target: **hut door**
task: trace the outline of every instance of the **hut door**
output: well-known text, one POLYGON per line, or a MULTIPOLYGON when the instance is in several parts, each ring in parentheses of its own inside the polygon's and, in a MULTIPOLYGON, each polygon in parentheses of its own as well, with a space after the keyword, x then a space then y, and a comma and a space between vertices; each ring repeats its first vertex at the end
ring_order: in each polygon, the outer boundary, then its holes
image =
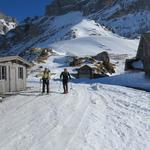
POLYGON ((17 75, 16 72, 16 68, 15 67, 11 67, 10 76, 10 90, 11 92, 15 92, 17 90, 16 83, 17 82, 16 79, 17 75))

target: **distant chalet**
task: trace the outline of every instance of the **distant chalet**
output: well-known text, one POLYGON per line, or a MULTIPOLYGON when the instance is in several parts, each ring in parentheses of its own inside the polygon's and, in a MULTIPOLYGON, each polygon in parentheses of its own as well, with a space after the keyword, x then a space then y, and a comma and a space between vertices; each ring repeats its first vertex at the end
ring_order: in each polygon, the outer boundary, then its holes
POLYGON ((131 59, 127 59, 126 62, 125 70, 137 70, 144 71, 146 75, 149 75, 150 77, 150 32, 146 32, 148 33, 143 33, 145 34, 141 35, 140 43, 139 44, 138 51, 136 57, 131 59))
POLYGON ((84 77, 85 78, 93 78, 94 72, 94 68, 93 68, 88 65, 85 65, 81 67, 78 69, 78 77, 80 78, 84 77))
POLYGON ((101 73, 97 67, 93 65, 85 65, 81 66, 78 70, 78 78, 91 78, 89 79, 95 78, 104 77, 108 76, 108 75, 101 73))
POLYGON ((0 94, 4 94, 8 92, 14 92, 24 90, 26 89, 26 84, 27 72, 27 68, 31 67, 32 65, 28 62, 22 58, 18 56, 10 56, 6 57, 0 57, 0 94))

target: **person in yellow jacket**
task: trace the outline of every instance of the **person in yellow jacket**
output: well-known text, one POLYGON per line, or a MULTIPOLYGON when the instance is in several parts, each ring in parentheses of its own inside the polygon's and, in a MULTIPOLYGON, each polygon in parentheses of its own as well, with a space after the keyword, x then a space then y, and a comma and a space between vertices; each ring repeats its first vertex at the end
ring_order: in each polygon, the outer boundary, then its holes
POLYGON ((45 93, 45 86, 47 89, 47 95, 49 92, 49 84, 50 76, 50 72, 46 67, 45 69, 42 76, 43 85, 42 88, 42 93, 45 93))

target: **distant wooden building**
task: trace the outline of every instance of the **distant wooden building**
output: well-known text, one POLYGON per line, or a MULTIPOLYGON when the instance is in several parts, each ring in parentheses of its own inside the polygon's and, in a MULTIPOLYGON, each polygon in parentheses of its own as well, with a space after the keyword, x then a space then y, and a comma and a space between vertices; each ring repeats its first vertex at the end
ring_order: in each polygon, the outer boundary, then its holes
POLYGON ((93 68, 87 65, 85 65, 81 67, 78 69, 78 77, 81 78, 93 78, 94 71, 93 68))
POLYGON ((31 64, 22 58, 18 56, 10 56, 6 57, 0 57, 0 94, 5 94, 7 92, 14 92, 26 89, 26 85, 27 69, 29 67, 31 67, 31 64))
POLYGON ((105 77, 108 75, 101 73, 103 72, 100 72, 98 68, 96 66, 92 65, 85 65, 81 66, 78 70, 78 77, 81 78, 94 78, 105 77))

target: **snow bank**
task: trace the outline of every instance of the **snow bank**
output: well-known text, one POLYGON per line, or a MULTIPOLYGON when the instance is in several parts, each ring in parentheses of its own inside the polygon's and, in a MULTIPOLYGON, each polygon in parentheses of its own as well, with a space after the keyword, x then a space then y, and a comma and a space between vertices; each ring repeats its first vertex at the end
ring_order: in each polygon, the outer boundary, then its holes
POLYGON ((130 87, 139 89, 143 90, 150 91, 150 77, 145 76, 145 73, 144 72, 140 72, 134 73, 130 72, 132 73, 127 73, 119 75, 106 78, 99 79, 99 80, 95 82, 98 82, 105 84, 116 85, 117 85, 130 87))

